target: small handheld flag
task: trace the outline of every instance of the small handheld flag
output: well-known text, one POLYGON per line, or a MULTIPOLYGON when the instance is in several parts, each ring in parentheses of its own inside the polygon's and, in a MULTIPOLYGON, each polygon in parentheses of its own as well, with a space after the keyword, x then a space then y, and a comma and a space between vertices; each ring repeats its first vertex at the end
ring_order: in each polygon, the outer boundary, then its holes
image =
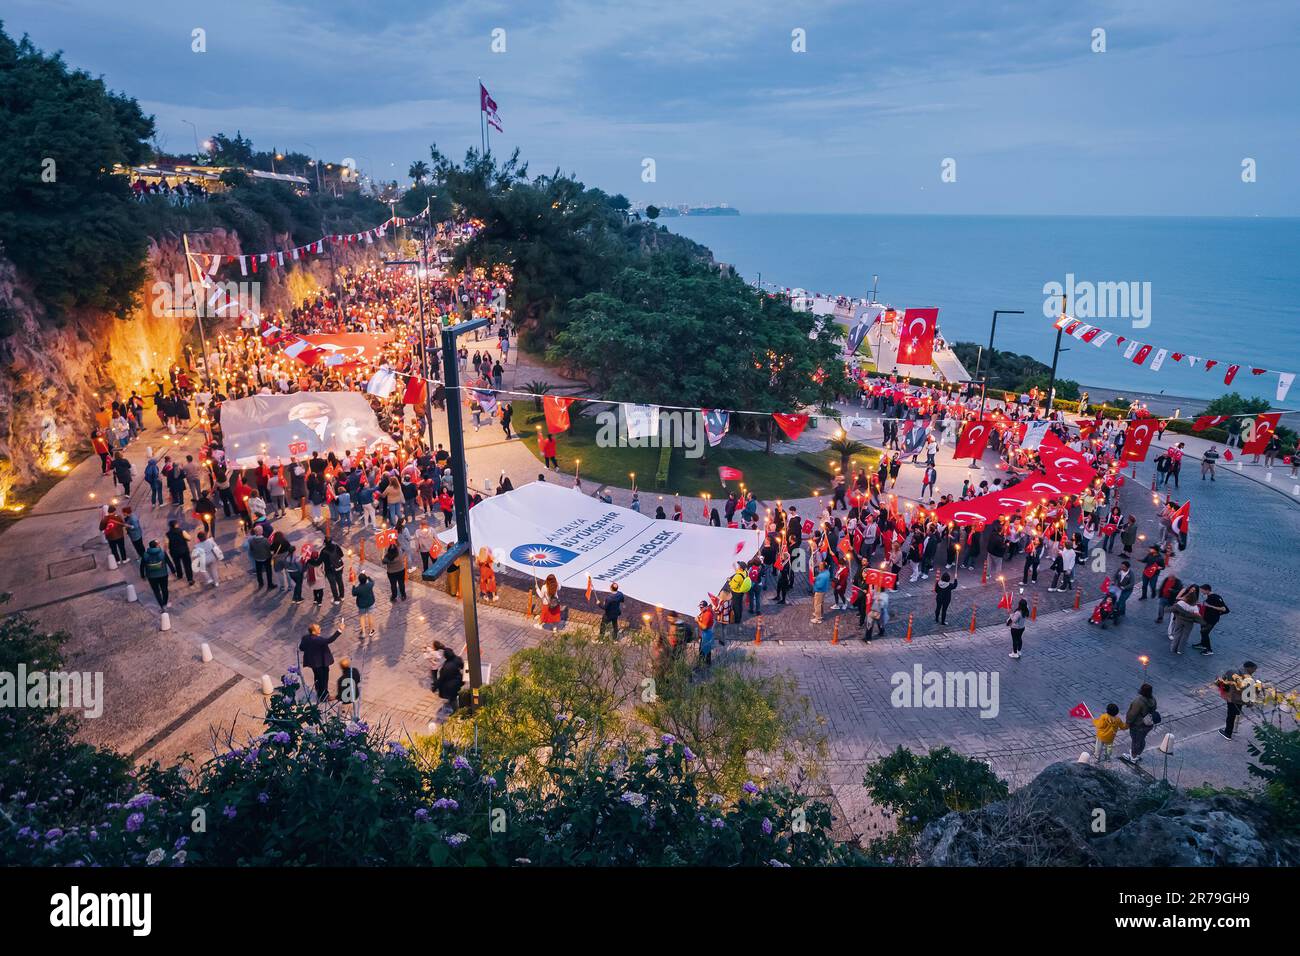
POLYGON ((1081 702, 1069 711, 1069 715, 1073 718, 1080 719, 1093 719, 1093 716, 1085 702, 1081 702))

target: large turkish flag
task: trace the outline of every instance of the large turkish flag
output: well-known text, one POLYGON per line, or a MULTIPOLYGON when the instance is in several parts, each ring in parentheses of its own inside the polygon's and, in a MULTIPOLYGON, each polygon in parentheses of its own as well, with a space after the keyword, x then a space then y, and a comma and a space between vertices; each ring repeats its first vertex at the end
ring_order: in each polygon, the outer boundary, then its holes
POLYGON ((900 335, 898 359, 899 364, 928 365, 932 362, 933 343, 937 327, 938 307, 933 308, 910 308, 905 311, 900 330, 900 335))
POLYGON ((1277 429, 1282 412, 1259 414, 1253 424, 1252 433, 1242 447, 1242 454, 1262 454, 1277 429))
POLYGON ((543 400, 543 406, 548 433, 557 434, 570 429, 570 415, 568 409, 575 399, 571 398, 547 395, 543 400))
POLYGON ((967 421, 963 427, 954 452, 954 459, 978 459, 982 457, 989 438, 991 424, 987 421, 967 421))
POLYGON ((1143 462, 1147 459, 1149 447, 1156 430, 1155 421, 1149 418, 1130 421, 1126 430, 1126 438, 1123 453, 1123 460, 1143 462))

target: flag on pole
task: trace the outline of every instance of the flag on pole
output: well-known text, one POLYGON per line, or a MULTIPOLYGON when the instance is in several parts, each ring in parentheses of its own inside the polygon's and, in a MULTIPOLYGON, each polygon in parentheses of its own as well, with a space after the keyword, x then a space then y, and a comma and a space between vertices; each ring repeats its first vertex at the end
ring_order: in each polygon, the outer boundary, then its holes
POLYGON ((480 80, 480 102, 481 112, 485 114, 487 124, 499 132, 503 132, 500 119, 497 110, 497 105, 488 92, 480 80))
POLYGON ((937 326, 938 308, 910 308, 905 311, 900 332, 898 362, 913 365, 929 365, 932 360, 932 352, 937 326))
POLYGON ((1080 719, 1094 719, 1085 702, 1081 702, 1069 711, 1069 715, 1073 718, 1080 719))

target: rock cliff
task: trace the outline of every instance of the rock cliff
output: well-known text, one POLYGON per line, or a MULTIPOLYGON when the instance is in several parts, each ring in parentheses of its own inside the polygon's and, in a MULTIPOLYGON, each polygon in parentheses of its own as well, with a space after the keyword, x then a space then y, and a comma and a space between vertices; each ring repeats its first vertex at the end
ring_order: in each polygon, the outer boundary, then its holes
MULTIPOLYGON (((13 333, 0 338, 0 458, 11 461, 21 482, 29 481, 67 456, 88 452, 88 436, 96 409, 116 395, 127 396, 153 368, 163 372, 180 357, 187 344, 198 351, 196 324, 176 296, 183 293, 186 274, 181 236, 169 235, 152 239, 147 252, 148 277, 134 310, 125 318, 87 310, 70 313, 55 323, 32 293, 31 286, 7 259, 0 255, 0 311, 13 333)), ((330 259, 325 256, 289 268, 269 270, 241 279, 237 268, 226 267, 217 278, 248 283, 264 314, 287 308, 293 301, 329 283, 330 259)), ((240 254, 239 235, 220 229, 190 235, 191 251, 240 254)), ((335 253, 338 265, 354 265, 386 248, 378 243, 364 250, 340 249, 335 253)), ((235 319, 205 321, 205 329, 210 336, 233 327, 235 319)), ((278 247, 292 246, 288 236, 280 236, 278 247)))

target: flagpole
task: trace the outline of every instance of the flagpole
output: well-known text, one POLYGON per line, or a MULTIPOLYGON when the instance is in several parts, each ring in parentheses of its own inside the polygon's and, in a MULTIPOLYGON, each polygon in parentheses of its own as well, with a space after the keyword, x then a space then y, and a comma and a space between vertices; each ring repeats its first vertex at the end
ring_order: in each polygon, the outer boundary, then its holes
POLYGON ((480 99, 480 119, 481 147, 483 154, 486 155, 487 148, 486 143, 486 127, 484 118, 483 101, 483 88, 480 76, 477 81, 480 87, 479 93, 480 99))
MULTIPOLYGON (((191 294, 194 298, 195 312, 203 349, 204 375, 208 390, 211 393, 212 387, 209 353, 202 318, 202 308, 199 302, 199 295, 194 289, 194 264, 190 253, 187 233, 183 233, 183 246, 186 259, 187 275, 190 279, 191 289, 191 294)), ((204 303, 206 305, 206 295, 203 295, 204 303)))

